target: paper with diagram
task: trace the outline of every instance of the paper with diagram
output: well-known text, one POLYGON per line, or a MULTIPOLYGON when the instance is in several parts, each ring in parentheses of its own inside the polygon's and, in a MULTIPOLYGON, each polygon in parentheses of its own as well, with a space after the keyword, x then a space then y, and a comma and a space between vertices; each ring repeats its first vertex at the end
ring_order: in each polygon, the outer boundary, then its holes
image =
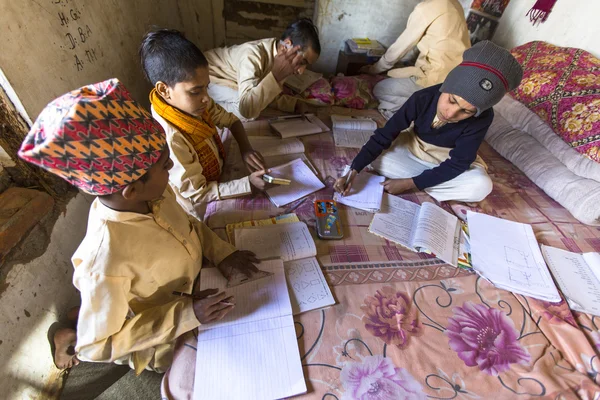
POLYGON ((332 115, 331 117, 333 129, 334 140, 337 147, 361 148, 370 138, 378 127, 376 122, 370 118, 362 117, 338 115, 332 115))
POLYGON ((312 257, 303 259, 289 261, 284 263, 285 273, 290 295, 293 313, 295 315, 308 311, 325 307, 335 304, 335 300, 325 278, 316 258, 312 257))
POLYGON ((334 195, 334 200, 339 203, 351 207, 374 213, 380 212, 384 189, 381 183, 387 178, 362 171, 355 177, 349 194, 343 196, 336 192, 334 195))
POLYGON ((571 309, 600 316, 600 253, 589 253, 579 254, 548 246, 542 245, 542 253, 555 280, 565 297, 568 304, 571 309))
MULTIPOLYGON (((193 398, 197 400, 204 399, 276 399, 289 397, 306 392, 306 388, 292 313, 292 309, 285 278, 282 260, 263 261, 258 267, 274 274, 270 277, 226 290, 228 294, 236 297, 236 307, 220 321, 199 325, 194 391, 193 398), (235 377, 235 385, 231 384, 231 377, 235 377)), ((201 270, 201 289, 225 287, 226 281, 215 267, 201 270)))
POLYGON ((531 225, 514 222, 494 217, 484 214, 468 211, 467 218, 470 235, 472 262, 474 270, 498 287, 513 292, 551 302, 559 302, 561 298, 545 263, 531 225))

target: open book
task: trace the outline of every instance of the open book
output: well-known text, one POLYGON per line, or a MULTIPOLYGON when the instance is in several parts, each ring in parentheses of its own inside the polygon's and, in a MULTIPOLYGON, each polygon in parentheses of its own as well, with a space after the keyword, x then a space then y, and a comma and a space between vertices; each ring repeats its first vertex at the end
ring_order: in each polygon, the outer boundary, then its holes
POLYGON ((289 87, 297 93, 301 93, 303 92, 323 76, 322 74, 314 72, 309 70, 305 70, 302 74, 297 74, 291 75, 284 80, 284 85, 289 87))
POLYGON ((275 206, 281 207, 317 191, 325 187, 325 186, 306 162, 301 159, 297 159, 288 163, 270 168, 271 172, 270 175, 277 178, 282 178, 291 180, 291 185, 276 185, 266 190, 266 194, 275 206))
POLYGON ((413 251, 433 253, 436 257, 454 266, 458 266, 459 247, 461 230, 457 217, 447 212, 433 203, 425 202, 421 206, 401 198, 390 195, 386 193, 383 199, 381 212, 375 215, 369 227, 369 232, 401 245, 413 251))
POLYGON ((313 114, 305 114, 303 115, 293 115, 277 117, 269 120, 269 123, 273 130, 283 138, 297 137, 326 132, 330 131, 327 127, 318 117, 313 114))
MULTIPOLYGON (((235 296, 236 306, 222 320, 199 325, 195 378, 193 398, 197 400, 204 399, 274 399, 285 398, 307 392, 292 313, 292 309, 285 278, 282 260, 271 260, 260 263, 259 268, 273 274, 266 278, 228 289, 226 294, 235 296), (236 384, 231 384, 234 377, 236 384)), ((204 268, 200 274, 201 289, 215 288, 224 289, 225 279, 216 268, 204 268)))
POLYGON ((361 117, 336 115, 332 115, 331 117, 333 129, 334 140, 337 147, 361 148, 370 138, 378 127, 376 122, 369 118, 361 117))
POLYGON ((588 253, 580 254, 571 252, 548 246, 542 245, 542 254, 554 278, 560 289, 566 298, 568 304, 571 309, 600 316, 600 253, 588 253))
MULTIPOLYGON (((360 172, 355 178, 349 194, 343 196, 336 192, 333 199, 338 203, 351 207, 374 213, 380 212, 384 189, 381 183, 387 178, 365 172, 360 172)), ((349 172, 350 168, 348 165, 342 174, 345 175, 349 172)))
POLYGON ((559 302, 561 298, 545 263, 533 230, 530 225, 503 219, 480 213, 473 212, 469 210, 467 214, 468 227, 470 235, 472 262, 475 271, 499 288, 550 302, 559 302))
POLYGON ((294 315, 307 311, 332 305, 336 303, 333 297, 316 258, 316 246, 306 224, 302 222, 290 223, 257 227, 239 228, 235 230, 235 240, 237 249, 253 251, 260 260, 279 257, 284 261, 286 277, 292 301, 292 306, 294 315))

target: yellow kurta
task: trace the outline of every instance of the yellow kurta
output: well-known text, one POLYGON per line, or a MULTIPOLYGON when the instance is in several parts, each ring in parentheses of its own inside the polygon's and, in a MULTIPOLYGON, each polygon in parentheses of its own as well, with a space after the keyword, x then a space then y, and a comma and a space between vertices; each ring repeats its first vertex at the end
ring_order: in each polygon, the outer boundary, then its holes
MULTIPOLYGON (((248 177, 226 182, 207 181, 202 172, 202 167, 199 161, 198 156, 192 145, 177 128, 169 123, 152 109, 152 115, 161 125, 165 131, 170 152, 170 157, 174 164, 169 173, 169 182, 177 197, 177 201, 192 215, 201 216, 196 210, 195 206, 202 203, 251 194, 251 187, 248 177)), ((211 99, 208 108, 209 113, 214 124, 220 128, 229 128, 238 120, 236 116, 226 111, 211 99)), ((220 157, 217 145, 212 137, 207 139, 209 146, 219 160, 220 167, 222 172, 224 160, 220 157)))
POLYGON ((415 77, 417 84, 423 87, 428 87, 443 82, 450 71, 462 62, 462 53, 471 46, 463 8, 457 0, 425 0, 417 5, 409 17, 407 27, 397 40, 388 49, 384 55, 372 68, 372 72, 378 73, 390 70, 388 76, 396 78, 402 78, 415 77), (390 69, 415 46, 419 49, 419 56, 414 67, 390 69))
POLYGON ((73 256, 72 261, 75 268, 73 282, 82 295, 77 330, 77 357, 84 361, 127 363, 138 372, 148 367, 162 372, 171 364, 174 342, 176 338, 200 325, 194 314, 191 299, 172 296, 172 291, 192 292, 193 283, 200 271, 203 256, 217 264, 235 251, 234 247, 221 239, 205 225, 187 214, 177 203, 171 189, 166 189, 163 199, 152 203, 152 214, 115 211, 105 206, 97 198, 91 205, 86 236, 73 256))
POLYGON ((276 80, 271 71, 277 51, 278 39, 270 38, 250 42, 235 46, 218 48, 209 50, 204 53, 209 63, 209 72, 212 84, 223 85, 239 91, 239 111, 242 116, 249 119, 258 117, 261 111, 274 102, 273 106, 283 111, 293 112, 296 105, 296 100, 293 96, 281 95, 282 87, 276 80))

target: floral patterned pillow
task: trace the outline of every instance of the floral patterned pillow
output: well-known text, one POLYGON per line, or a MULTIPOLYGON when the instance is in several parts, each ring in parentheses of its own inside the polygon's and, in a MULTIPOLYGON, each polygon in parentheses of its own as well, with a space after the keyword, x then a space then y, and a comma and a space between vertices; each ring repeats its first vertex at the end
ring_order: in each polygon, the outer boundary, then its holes
POLYGON ((313 100, 313 101, 323 105, 334 105, 334 97, 331 86, 328 80, 324 78, 320 78, 308 88, 300 95, 307 100, 313 100))
POLYGON ((580 153, 595 161, 600 163, 600 60, 581 49, 558 47, 544 42, 534 41, 512 49, 512 53, 524 68, 524 74, 521 84, 511 95, 545 120, 562 139, 580 153))
POLYGON ((347 76, 333 77, 331 80, 331 85, 335 100, 335 105, 340 106, 357 109, 363 109, 376 108, 378 105, 378 101, 373 94, 373 87, 380 81, 387 77, 381 76, 375 76, 363 74, 358 76, 347 76))

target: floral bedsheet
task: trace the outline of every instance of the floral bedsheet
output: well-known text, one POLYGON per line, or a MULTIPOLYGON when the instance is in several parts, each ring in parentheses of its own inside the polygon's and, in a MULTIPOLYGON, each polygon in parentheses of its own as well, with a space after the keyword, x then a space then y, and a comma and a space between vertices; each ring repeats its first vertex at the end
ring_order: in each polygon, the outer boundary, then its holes
MULTIPOLYGON (((475 275, 453 268, 436 259, 411 252, 368 233, 367 228, 371 216, 344 209, 346 241, 328 242, 317 240, 318 257, 337 302, 335 306, 302 314, 295 318, 297 335, 308 391, 298 398, 331 400, 338 399, 384 400, 411 399, 600 399, 600 319, 584 314, 572 313, 565 302, 551 304, 500 290, 475 275)), ((531 224, 539 242, 573 251, 600 251, 600 229, 581 224, 512 165, 484 142, 479 152, 488 165, 495 189, 486 200, 476 205, 457 203, 440 204, 463 219, 468 208, 496 216, 531 224)), ((312 199, 331 195, 331 181, 356 154, 356 150, 335 148, 331 133, 303 137, 307 155, 329 187, 305 201, 283 209, 276 209, 261 195, 212 203, 207 207, 206 222, 221 235, 227 223, 271 216, 292 210, 314 230, 312 199)), ((379 117, 374 110, 324 109, 319 116, 327 123, 330 112, 379 117)), ((434 200, 424 193, 409 193, 401 197, 418 203, 434 200)))

